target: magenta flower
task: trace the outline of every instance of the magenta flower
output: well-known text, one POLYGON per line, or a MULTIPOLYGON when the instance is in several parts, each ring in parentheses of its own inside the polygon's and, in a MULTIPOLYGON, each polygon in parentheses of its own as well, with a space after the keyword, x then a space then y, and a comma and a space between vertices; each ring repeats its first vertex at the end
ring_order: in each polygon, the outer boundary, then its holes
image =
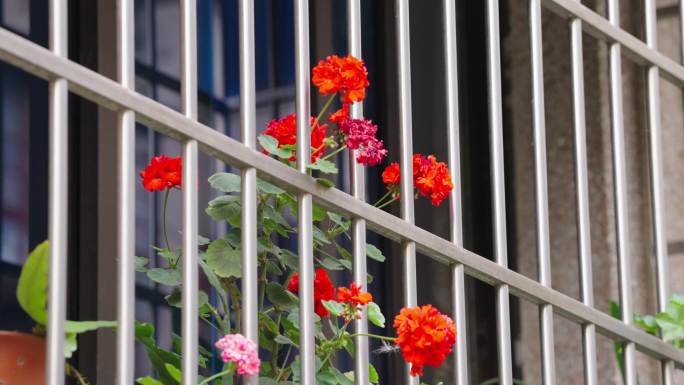
POLYGON ((365 143, 364 146, 357 156, 357 162, 366 165, 374 166, 380 163, 387 154, 388 153, 387 149, 383 148, 383 141, 373 138, 373 140, 365 143))
POLYGON ((221 359, 225 362, 234 362, 237 366, 237 373, 241 375, 246 375, 253 376, 259 374, 260 361, 258 354, 258 349, 257 344, 240 334, 227 334, 216 342, 215 345, 221 352, 221 359))
POLYGON ((372 121, 363 119, 346 119, 338 124, 340 132, 345 138, 345 142, 348 148, 355 150, 361 150, 357 156, 357 162, 366 165, 376 165, 380 163, 383 157, 387 156, 387 151, 383 146, 383 141, 376 139, 377 127, 372 121))

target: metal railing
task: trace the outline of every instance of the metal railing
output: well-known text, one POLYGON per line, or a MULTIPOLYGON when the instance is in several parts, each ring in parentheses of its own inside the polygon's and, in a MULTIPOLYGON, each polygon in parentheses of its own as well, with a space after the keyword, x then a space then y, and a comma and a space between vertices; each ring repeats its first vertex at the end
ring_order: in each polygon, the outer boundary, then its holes
MULTIPOLYGON (((313 301, 312 201, 353 219, 354 280, 363 285, 366 277, 365 237, 367 228, 402 244, 406 305, 416 305, 416 251, 452 267, 454 316, 458 329, 455 384, 468 384, 464 278, 466 274, 495 286, 500 380, 505 385, 513 384, 509 300, 510 293, 540 306, 543 384, 555 384, 553 317, 556 313, 583 326, 585 383, 597 385, 596 331, 624 343, 627 385, 636 385, 635 349, 662 362, 664 384, 672 385, 674 368, 684 369, 684 352, 631 326, 632 309, 621 78, 622 50, 648 69, 647 94, 653 225, 655 238, 658 308, 664 309, 668 296, 662 153, 658 84, 661 74, 680 87, 684 86, 684 66, 657 52, 655 1, 645 0, 646 44, 619 28, 619 0, 609 0, 608 20, 585 7, 577 0, 519 0, 517 5, 529 5, 531 46, 536 210, 539 281, 532 280, 507 268, 504 183, 502 98, 498 0, 486 0, 487 48, 491 168, 494 221, 495 263, 462 247, 461 193, 457 183, 451 194, 451 240, 446 240, 414 225, 413 200, 402 199, 401 219, 366 204, 363 167, 351 166, 352 194, 321 186, 305 173, 309 156, 298 156, 298 169, 292 169, 255 151, 254 10, 251 0, 239 1, 240 45, 241 143, 197 122, 196 0, 181 0, 182 114, 134 92, 133 0, 118 0, 118 83, 67 59, 67 0, 50 0, 50 49, 45 49, 4 29, 0 30, 0 59, 50 81, 50 155, 49 214, 50 268, 47 384, 64 384, 64 326, 66 307, 67 221, 67 102, 68 90, 119 113, 119 191, 117 384, 133 384, 134 276, 134 129, 136 120, 183 143, 185 186, 197 185, 197 158, 199 150, 242 170, 242 282, 245 335, 257 340, 256 287, 256 175, 298 193, 301 321, 302 385, 315 384, 313 301), (541 11, 543 5, 567 19, 571 40, 572 95, 575 139, 575 158, 582 302, 551 289, 548 205, 546 171, 541 11), (593 307, 582 39, 583 30, 609 43, 609 74, 620 291, 623 318, 619 321, 593 307)), ((197 378, 197 248, 197 189, 187 188, 183 190, 183 290, 182 294, 183 384, 194 385, 197 378)), ((396 31, 398 47, 402 196, 412 196, 412 136, 408 0, 396 0, 396 31)), ((456 181, 460 181, 459 132, 455 2, 443 1, 449 164, 456 181)), ((295 0, 296 116, 310 116, 308 0, 295 0)), ((348 0, 349 52, 361 57, 360 0, 348 0)), ((356 336, 356 383, 368 383, 368 340, 356 336)), ((309 152, 307 118, 297 120, 299 154, 309 152)), ((365 316, 354 324, 358 333, 363 333, 367 327, 365 316)), ((362 116, 362 106, 354 106, 352 116, 362 116)), ((417 384, 419 379, 406 376, 406 383, 417 384)))

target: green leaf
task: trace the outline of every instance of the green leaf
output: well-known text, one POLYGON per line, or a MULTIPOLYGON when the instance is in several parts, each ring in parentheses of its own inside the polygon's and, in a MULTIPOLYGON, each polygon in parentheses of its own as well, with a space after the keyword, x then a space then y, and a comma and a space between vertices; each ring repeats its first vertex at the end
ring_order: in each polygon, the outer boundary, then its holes
POLYGON ((137 272, 145 272, 148 270, 147 265, 149 262, 149 258, 145 257, 137 256, 135 256, 135 268, 137 272))
POLYGON ((199 235, 198 236, 198 246, 204 246, 209 244, 210 243, 210 239, 206 237, 199 235))
POLYGON ((324 187, 329 188, 330 188, 334 187, 334 183, 328 179, 324 178, 316 178, 316 182, 324 187))
POLYGON ((332 300, 328 301, 322 301, 323 306, 332 314, 336 316, 340 316, 344 310, 344 309, 343 305, 336 301, 332 300))
POLYGON ((118 325, 116 321, 72 321, 66 320, 64 327, 65 332, 78 334, 84 332, 96 330, 100 328, 114 328, 118 325))
POLYGON ((180 382, 175 380, 168 372, 165 366, 166 362, 176 367, 181 367, 181 362, 180 355, 161 348, 157 345, 153 337, 154 335, 154 327, 150 324, 137 322, 135 332, 136 336, 136 340, 144 346, 149 359, 152 366, 158 375, 161 382, 166 385, 171 385, 180 384, 180 382))
POLYGON ((289 338, 285 336, 281 335, 277 335, 274 339, 275 342, 282 345, 292 345, 296 347, 297 346, 299 346, 289 338))
POLYGON ((327 212, 327 214, 330 220, 336 224, 345 231, 348 230, 351 224, 351 221, 345 219, 341 216, 335 213, 331 212, 327 212))
POLYGON ((163 383, 149 376, 145 376, 147 377, 143 377, 136 379, 136 382, 141 385, 164 385, 163 383))
POLYGON ((66 359, 71 358, 73 354, 77 349, 78 348, 77 341, 77 334, 75 333, 66 333, 64 343, 64 355, 66 359))
POLYGON ((337 260, 327 255, 324 254, 320 256, 316 258, 316 259, 321 266, 328 270, 343 270, 344 266, 337 260))
POLYGON ((293 155, 293 151, 287 147, 283 148, 278 146, 278 142, 276 138, 268 135, 261 135, 257 138, 260 144, 269 154, 277 156, 283 159, 290 159, 293 155))
POLYGON ((280 261, 287 267, 294 270, 298 269, 298 260, 299 262, 298 256, 291 251, 287 249, 280 249, 279 256, 280 261))
POLYGON ((214 272, 206 263, 201 257, 198 262, 208 281, 213 288, 216 289, 219 294, 224 297, 226 296, 226 293, 218 278, 214 272))
POLYGON ((657 335, 658 331, 658 326, 655 317, 648 315, 643 316, 636 314, 634 320, 635 324, 643 329, 650 334, 657 335))
POLYGON ((147 276, 153 281, 164 285, 171 286, 180 286, 182 278, 180 272, 176 270, 172 269, 160 268, 152 268, 147 271, 147 276))
POLYGON ((167 363, 165 363, 165 367, 167 371, 176 381, 181 382, 182 374, 180 370, 178 368, 171 364, 167 363))
POLYGON ((314 203, 312 213, 312 217, 314 221, 319 222, 326 218, 327 214, 326 210, 320 206, 314 203))
POLYGON ((323 385, 338 385, 338 380, 337 376, 333 373, 327 370, 325 370, 316 374, 316 384, 323 385))
POLYGON ((179 259, 182 253, 182 249, 171 250, 164 248, 155 248, 155 250, 157 250, 159 256, 163 258, 170 264, 175 264, 179 259))
POLYGON ((259 380, 259 385, 278 385, 278 382, 277 382, 273 379, 265 377, 260 377, 259 380))
POLYGON ((225 193, 239 192, 241 188, 241 180, 240 176, 232 173, 223 172, 219 172, 211 176, 208 180, 212 188, 216 189, 225 193))
POLYGON ((266 295, 271 303, 276 306, 286 309, 290 309, 296 306, 298 302, 298 298, 288 291, 285 290, 282 285, 274 282, 270 282, 265 289, 266 295))
POLYGON ((241 208, 240 197, 231 195, 225 195, 216 198, 209 202, 208 207, 204 210, 211 218, 218 221, 225 220, 235 227, 239 227, 240 223, 241 208))
POLYGON ((329 174, 337 174, 338 170, 336 166, 333 162, 328 161, 321 158, 318 158, 315 163, 307 165, 307 169, 317 170, 324 173, 329 174))
POLYGON ((381 311, 380 307, 376 303, 372 302, 367 305, 368 318, 370 322, 379 327, 384 328, 385 326, 385 318, 381 311))
POLYGON ((285 193, 285 190, 282 189, 270 183, 260 179, 258 179, 257 182, 257 189, 261 191, 262 193, 266 194, 279 195, 285 193))
POLYGON ((367 243, 366 246, 366 252, 368 257, 379 262, 383 262, 387 259, 385 257, 379 249, 375 246, 371 244, 367 243))
POLYGON ((240 251, 232 247, 226 239, 219 239, 212 242, 209 246, 206 253, 206 263, 214 272, 217 276, 225 278, 234 277, 238 278, 241 277, 241 266, 240 251))
POLYGON ((379 375, 375 367, 370 363, 369 364, 369 381, 373 384, 378 384, 379 382, 379 375))
POLYGON ((49 245, 49 241, 44 241, 35 248, 29 255, 27 260, 22 268, 19 278, 16 291, 17 300, 24 311, 37 323, 41 325, 46 325, 47 321, 47 297, 48 275, 49 245))

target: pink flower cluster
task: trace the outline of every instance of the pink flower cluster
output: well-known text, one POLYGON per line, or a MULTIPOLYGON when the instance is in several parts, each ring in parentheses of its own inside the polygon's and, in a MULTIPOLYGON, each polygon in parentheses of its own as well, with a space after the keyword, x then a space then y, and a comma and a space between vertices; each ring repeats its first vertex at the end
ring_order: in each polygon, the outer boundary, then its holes
POLYGON ((357 156, 357 161, 362 164, 373 166, 379 164, 388 152, 383 145, 383 141, 376 138, 377 126, 369 120, 361 119, 345 119, 338 124, 340 133, 345 137, 345 142, 348 148, 355 150, 361 149, 357 156))
POLYGON ((216 342, 215 345, 221 352, 221 359, 225 362, 234 362, 237 366, 237 373, 241 375, 246 375, 253 376, 259 374, 260 361, 258 354, 258 349, 257 344, 240 334, 227 334, 216 342))

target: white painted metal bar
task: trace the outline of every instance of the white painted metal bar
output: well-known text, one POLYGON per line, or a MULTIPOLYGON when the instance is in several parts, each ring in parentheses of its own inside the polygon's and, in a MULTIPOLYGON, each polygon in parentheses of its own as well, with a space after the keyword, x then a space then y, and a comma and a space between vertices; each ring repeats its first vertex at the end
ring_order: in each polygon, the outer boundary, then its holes
POLYGON ((346 216, 365 218, 368 228, 394 241, 410 240, 415 243, 417 250, 442 263, 460 263, 464 265, 466 274, 494 286, 508 285, 512 294, 535 304, 549 303, 558 314, 574 322, 595 325, 597 331, 609 338, 634 343, 641 352, 660 360, 672 359, 678 369, 684 369, 684 352, 664 342, 591 307, 483 257, 459 247, 451 242, 348 195, 340 190, 320 186, 314 179, 275 160, 260 154, 229 137, 149 98, 122 87, 116 82, 55 54, 44 48, 0 27, 0 60, 22 68, 33 75, 46 79, 65 78, 68 82, 70 91, 104 107, 115 111, 134 110, 137 121, 177 140, 195 139, 204 153, 240 168, 255 167, 262 178, 294 192, 311 194, 321 206, 346 216))
MULTIPOLYGON (((616 223, 619 285, 622 320, 626 325, 631 325, 633 314, 631 287, 631 262, 629 250, 628 205, 623 112, 622 67, 622 60, 621 47, 619 43, 611 43, 609 47, 609 75, 611 118, 611 130, 613 165, 614 191, 616 223)), ((625 370, 624 376, 626 385, 636 385, 635 345, 629 342, 624 344, 625 370)), ((619 0, 608 0, 608 14, 611 25, 620 28, 619 0)))
MULTIPOLYGON (((541 4, 540 0, 529 0, 529 17, 531 60, 532 116, 534 144, 534 169, 538 268, 538 277, 541 284, 548 287, 552 287, 551 274, 548 195, 546 144, 545 108, 544 93, 543 58, 541 4)), ((539 306, 540 316, 542 365, 542 384, 547 385, 552 385, 556 383, 553 308, 548 304, 543 304, 539 306)))
MULTIPOLYGON (((355 343, 354 372, 356 384, 369 384, 369 365, 370 361, 368 339, 365 335, 368 331, 367 309, 363 307, 362 317, 354 321, 354 328, 355 334, 362 334, 354 338, 355 343)), ((354 217, 351 224, 353 248, 353 280, 365 290, 368 290, 367 281, 366 234, 366 226, 365 219, 354 217)), ((347 0, 347 15, 348 21, 347 25, 348 45, 349 53, 358 58, 362 58, 362 34, 361 11, 361 0, 347 0)), ((356 161, 357 150, 353 150, 349 157, 351 196, 362 201, 366 201, 365 167, 356 161)), ((350 117, 355 118, 363 118, 363 102, 353 103, 350 109, 350 117)))
MULTIPOLYGON (((68 259, 67 254, 68 238, 68 84, 65 78, 56 78, 50 80, 49 89, 49 195, 48 230, 49 248, 47 350, 46 384, 51 385, 64 385, 64 324, 66 317, 66 292, 68 259)), ((68 58, 68 9, 66 0, 50 0, 49 5, 49 46, 53 54, 60 57, 68 58)))
MULTIPOLYGON (((400 184, 401 204, 401 218, 413 225, 415 220, 413 195, 414 196, 412 157, 413 152, 412 137, 411 84, 410 59, 410 42, 409 9, 408 0, 397 0, 395 3, 398 64, 398 73, 400 129, 400 168, 401 180, 400 184)), ((404 287, 404 305, 411 308, 417 306, 416 257, 415 242, 405 240, 402 244, 402 255, 404 287)), ((420 383, 419 378, 411 376, 409 372, 410 366, 406 364, 406 384, 416 385, 420 383)))
MULTIPOLYGON (((135 330, 135 187, 136 183, 135 144, 135 113, 129 109, 118 113, 118 216, 117 220, 118 230, 118 243, 117 324, 117 352, 116 381, 118 385, 128 385, 134 382, 134 366, 135 352, 134 348, 135 330)), ((135 90, 134 0, 118 0, 117 13, 117 79, 123 88, 135 90)))
MULTIPOLYGON (((593 308, 594 304, 591 241, 589 205, 586 123, 585 112, 584 71, 582 31, 582 20, 573 17, 570 22, 571 64, 572 88, 572 107, 574 135, 574 152, 578 237, 581 299, 584 305, 593 308)), ((596 329, 594 324, 586 323, 582 325, 584 369, 585 385, 597 385, 596 329)))
MULTIPOLYGON (((491 167, 493 217, 494 229, 494 253, 497 264, 506 268, 508 264, 507 257, 505 192, 503 138, 500 49, 499 18, 499 7, 498 0, 487 0, 486 6, 488 83, 491 167)), ((496 295, 499 379, 501 385, 512 385, 512 363, 510 321, 509 287, 506 283, 496 286, 496 295)))
MULTIPOLYGON (((198 321, 197 317, 198 299, 198 258, 197 245, 198 223, 198 142, 193 138, 189 138, 183 142, 183 171, 182 192, 183 210, 182 309, 182 385, 193 385, 197 384, 198 368, 198 321)), ((198 107, 197 90, 197 35, 196 0, 181 0, 181 87, 182 109, 183 114, 190 119, 197 120, 198 107)))
MULTIPOLYGON (((241 170, 241 203, 242 207, 241 220, 241 246, 242 278, 241 282, 242 306, 242 334, 258 344, 258 273, 257 244, 257 174, 255 168, 249 167, 241 170)), ((240 60, 240 120, 242 143, 250 149, 255 149, 256 133, 256 107, 254 29, 254 0, 239 0, 239 38, 240 60)), ((245 376, 242 382, 246 385, 258 385, 258 376, 245 376)))
MULTIPOLYGON (((312 196, 310 192, 301 191, 298 195, 298 241, 299 263, 300 335, 301 385, 315 385, 315 334, 313 312, 313 281, 314 277, 313 260, 313 239, 312 196)), ((310 161, 310 100, 309 11, 309 0, 294 0, 295 43, 295 71, 297 130, 297 165, 300 173, 308 175, 307 165, 310 161)))
MULTIPOLYGON (((658 306, 658 312, 666 311, 669 295, 668 259, 665 208, 665 199, 663 193, 664 185, 662 151, 662 133, 660 109, 660 69, 656 66, 648 66, 647 71, 647 99, 649 146, 651 205, 653 228, 654 249, 656 258, 656 275, 658 306)), ((644 0, 646 43, 650 49, 657 51, 658 47, 657 38, 657 25, 656 4, 655 0, 644 0)), ((661 361, 663 385, 674 385, 674 364, 670 361, 661 361)))
MULTIPOLYGON (((443 3, 446 87, 448 162, 454 184, 450 197, 449 205, 451 226, 450 231, 451 241, 459 247, 463 247, 462 198, 461 164, 460 159, 460 137, 457 44, 456 6, 453 0, 444 0, 443 3)), ((468 339, 466 320, 465 280, 464 266, 460 264, 452 264, 452 296, 454 320, 457 332, 455 348, 456 367, 455 372, 455 385, 469 385, 469 373, 467 339, 468 339)))
POLYGON ((680 51, 681 63, 684 63, 684 0, 679 0, 678 2, 679 16, 679 23, 680 43, 680 51))

